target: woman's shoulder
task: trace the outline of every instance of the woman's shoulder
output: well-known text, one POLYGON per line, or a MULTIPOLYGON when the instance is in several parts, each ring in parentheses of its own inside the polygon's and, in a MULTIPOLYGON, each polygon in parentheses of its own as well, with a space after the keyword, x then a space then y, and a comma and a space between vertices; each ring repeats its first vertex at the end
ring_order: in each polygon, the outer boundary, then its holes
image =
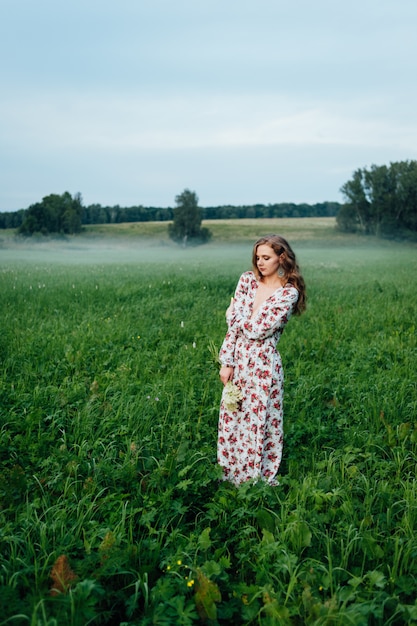
POLYGON ((292 283, 288 282, 284 285, 283 284, 283 289, 292 290, 297 291, 298 294, 298 290, 292 283))
POLYGON ((256 287, 256 279, 254 273, 249 271, 242 273, 238 281, 235 292, 236 298, 239 293, 241 296, 246 295, 253 291, 256 287))
POLYGON ((299 291, 298 290, 293 284, 289 283, 285 284, 282 289, 282 294, 283 296, 288 297, 294 300, 298 300, 299 295, 299 291))
POLYGON ((251 282, 252 280, 256 280, 256 278, 254 272, 251 270, 242 273, 239 280, 242 281, 247 282, 251 282))
POLYGON ((253 271, 249 270, 241 274, 241 275, 238 282, 240 285, 249 286, 253 286, 257 283, 255 275, 253 271))

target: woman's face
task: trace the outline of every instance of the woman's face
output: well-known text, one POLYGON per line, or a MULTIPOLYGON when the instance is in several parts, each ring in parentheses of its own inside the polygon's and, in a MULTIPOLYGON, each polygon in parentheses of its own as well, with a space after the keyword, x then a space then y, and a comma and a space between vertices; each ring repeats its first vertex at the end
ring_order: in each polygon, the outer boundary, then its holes
POLYGON ((273 248, 266 244, 262 244, 257 247, 256 253, 256 261, 257 267, 260 273, 264 277, 268 277, 274 275, 277 271, 280 264, 280 260, 279 257, 273 249, 273 248))

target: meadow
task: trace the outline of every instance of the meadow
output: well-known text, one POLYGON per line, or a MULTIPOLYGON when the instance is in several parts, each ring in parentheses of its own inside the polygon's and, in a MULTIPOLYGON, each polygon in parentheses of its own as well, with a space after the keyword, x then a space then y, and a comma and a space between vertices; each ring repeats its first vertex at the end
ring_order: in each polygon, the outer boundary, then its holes
POLYGON ((401 625, 417 623, 417 331, 417 245, 336 234, 330 218, 311 220, 243 220, 209 224, 214 239, 205 246, 183 249, 167 241, 165 224, 119 225, 91 228, 75 239, 16 242, 11 232, 0 234, 1 333, 0 430, 0 626, 173 625, 401 625), (224 314, 240 273, 250 267, 251 244, 258 235, 275 231, 288 237, 298 256, 308 288, 308 309, 301 317, 291 319, 279 344, 285 371, 285 445, 278 487, 248 483, 236 488, 221 480, 215 457, 220 386, 217 356, 226 328, 224 314))

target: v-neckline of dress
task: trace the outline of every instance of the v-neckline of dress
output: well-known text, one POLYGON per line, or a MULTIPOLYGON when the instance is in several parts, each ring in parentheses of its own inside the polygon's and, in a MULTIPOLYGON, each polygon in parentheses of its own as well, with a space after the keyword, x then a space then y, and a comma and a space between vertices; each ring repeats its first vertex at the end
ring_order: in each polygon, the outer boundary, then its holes
POLYGON ((260 311, 269 300, 275 295, 278 290, 283 289, 287 285, 282 285, 278 287, 260 304, 256 310, 253 309, 253 305, 255 301, 256 294, 260 284, 261 284, 259 280, 255 278, 256 285, 256 289, 254 293, 254 296, 253 301, 250 308, 251 311, 250 320, 254 320, 260 311))

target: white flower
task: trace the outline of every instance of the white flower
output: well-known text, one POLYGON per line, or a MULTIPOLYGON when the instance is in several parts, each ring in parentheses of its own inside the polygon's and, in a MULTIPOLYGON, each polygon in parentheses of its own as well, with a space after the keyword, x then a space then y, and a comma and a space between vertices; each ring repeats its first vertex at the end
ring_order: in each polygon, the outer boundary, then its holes
POLYGON ((242 400, 243 396, 242 391, 232 382, 230 381, 226 383, 223 392, 223 404, 226 410, 230 412, 233 412, 237 410, 239 402, 242 400))

